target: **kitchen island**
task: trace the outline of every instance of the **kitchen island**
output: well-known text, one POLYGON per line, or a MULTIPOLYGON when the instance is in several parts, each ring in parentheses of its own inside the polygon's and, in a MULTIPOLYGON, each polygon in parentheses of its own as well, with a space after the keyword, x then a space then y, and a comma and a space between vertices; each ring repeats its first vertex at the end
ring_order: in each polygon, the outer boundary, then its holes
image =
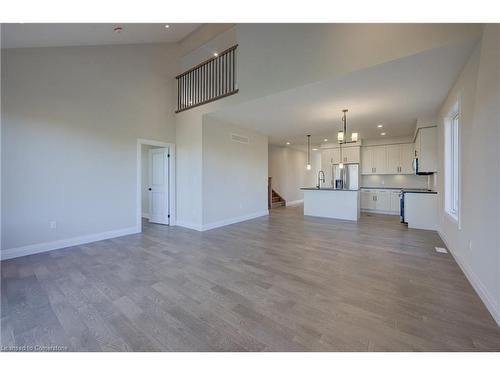
POLYGON ((304 215, 339 219, 357 221, 360 215, 360 209, 359 190, 353 190, 326 188, 320 188, 313 187, 309 188, 302 188, 304 195, 304 215))

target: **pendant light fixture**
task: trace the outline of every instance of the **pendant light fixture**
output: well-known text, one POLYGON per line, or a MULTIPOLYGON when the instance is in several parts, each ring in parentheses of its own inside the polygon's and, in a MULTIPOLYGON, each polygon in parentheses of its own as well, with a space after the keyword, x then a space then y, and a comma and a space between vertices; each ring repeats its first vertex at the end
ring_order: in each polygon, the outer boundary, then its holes
POLYGON ((342 169, 344 168, 344 165, 342 161, 343 160, 342 149, 342 143, 339 144, 340 158, 341 162, 339 164, 339 168, 342 169))
POLYGON ((342 130, 338 131, 337 139, 339 144, 354 143, 358 141, 358 133, 356 132, 352 133, 350 139, 350 141, 347 141, 347 129, 346 118, 346 114, 348 111, 348 109, 345 109, 341 111, 343 112, 342 119, 342 130))
POLYGON ((311 135, 307 135, 308 150, 307 157, 307 163, 306 168, 307 170, 311 170, 310 157, 310 139, 311 135))

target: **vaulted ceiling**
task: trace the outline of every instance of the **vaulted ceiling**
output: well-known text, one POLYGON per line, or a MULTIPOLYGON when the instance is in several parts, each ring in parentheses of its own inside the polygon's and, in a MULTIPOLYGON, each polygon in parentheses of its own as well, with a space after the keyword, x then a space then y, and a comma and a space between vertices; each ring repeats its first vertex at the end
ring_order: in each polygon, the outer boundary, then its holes
POLYGON ((168 28, 163 24, 142 24, 138 23, 126 24, 108 24, 104 23, 90 24, 59 24, 55 23, 47 24, 2 24, 1 33, 2 48, 54 47, 69 46, 81 46, 146 43, 177 43, 198 28, 202 24, 168 24, 168 28), (123 28, 120 32, 113 31, 116 26, 123 28))
POLYGON ((406 137, 412 135, 418 118, 431 118, 435 116, 447 94, 477 44, 477 40, 470 39, 464 42, 456 43, 378 65, 335 78, 307 85, 224 109, 210 116, 269 135, 271 144, 283 144, 302 145, 306 143, 306 135, 311 133, 313 143, 317 144, 325 138, 334 139, 341 124, 341 109, 348 108, 348 132, 358 132, 361 139, 379 139, 383 137, 406 137), (384 128, 377 128, 380 123, 384 128))

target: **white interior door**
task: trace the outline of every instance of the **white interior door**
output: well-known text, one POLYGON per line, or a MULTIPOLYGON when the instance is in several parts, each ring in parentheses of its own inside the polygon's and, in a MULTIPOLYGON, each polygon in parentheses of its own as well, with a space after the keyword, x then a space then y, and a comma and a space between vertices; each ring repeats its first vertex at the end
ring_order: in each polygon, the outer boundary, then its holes
POLYGON ((169 148, 154 148, 154 149, 149 150, 149 214, 150 216, 149 221, 153 223, 165 224, 169 224, 169 148))

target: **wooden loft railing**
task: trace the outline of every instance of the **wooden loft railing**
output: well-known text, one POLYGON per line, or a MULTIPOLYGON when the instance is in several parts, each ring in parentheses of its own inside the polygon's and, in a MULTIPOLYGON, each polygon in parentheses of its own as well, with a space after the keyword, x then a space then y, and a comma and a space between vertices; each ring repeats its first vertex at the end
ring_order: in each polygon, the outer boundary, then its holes
POLYGON ((236 51, 238 44, 222 52, 217 56, 205 61, 177 76, 177 88, 178 100, 176 113, 184 111, 237 93, 238 92, 236 76, 236 51))

